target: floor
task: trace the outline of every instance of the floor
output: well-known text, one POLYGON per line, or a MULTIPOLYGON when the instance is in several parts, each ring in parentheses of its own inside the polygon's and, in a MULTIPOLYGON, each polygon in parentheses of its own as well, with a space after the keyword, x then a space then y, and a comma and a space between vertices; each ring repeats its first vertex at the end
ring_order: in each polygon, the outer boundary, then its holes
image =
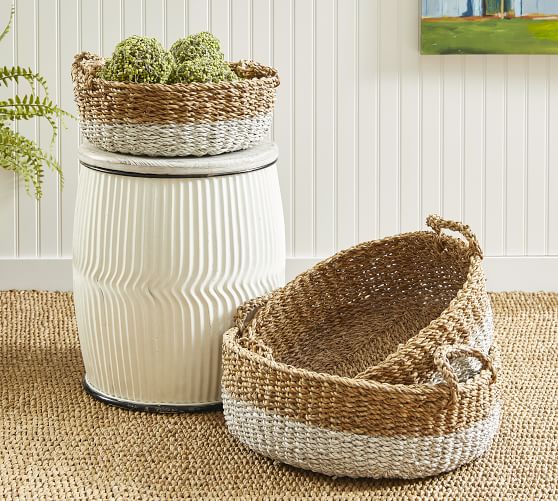
POLYGON ((126 411, 101 404, 84 394, 80 385, 83 374, 71 294, 8 290, 0 295, 0 499, 244 499, 484 499, 558 499, 558 294, 503 293, 491 295, 495 314, 496 337, 501 349, 503 367, 500 374, 504 410, 500 434, 488 454, 476 462, 446 475, 417 481, 335 479, 285 466, 254 454, 229 437, 220 412, 184 415, 158 415, 126 411))

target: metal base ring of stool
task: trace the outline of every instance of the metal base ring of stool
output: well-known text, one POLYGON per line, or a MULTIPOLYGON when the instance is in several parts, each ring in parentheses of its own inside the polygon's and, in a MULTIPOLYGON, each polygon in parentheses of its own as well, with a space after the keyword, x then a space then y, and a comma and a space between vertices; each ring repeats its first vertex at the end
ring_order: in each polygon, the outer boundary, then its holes
POLYGON ((86 393, 95 399, 109 405, 133 411, 161 413, 187 413, 198 412, 221 411, 223 407, 221 402, 212 403, 200 405, 178 405, 166 404, 144 403, 126 401, 113 397, 107 395, 95 389, 88 382, 86 376, 83 377, 83 387, 86 393))

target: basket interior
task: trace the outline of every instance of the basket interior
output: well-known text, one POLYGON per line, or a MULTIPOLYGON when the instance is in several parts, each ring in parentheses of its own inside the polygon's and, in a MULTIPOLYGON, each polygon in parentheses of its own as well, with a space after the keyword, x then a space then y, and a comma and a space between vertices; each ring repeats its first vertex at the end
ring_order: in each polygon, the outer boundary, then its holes
POLYGON ((258 337, 272 350, 274 360, 299 368, 352 378, 367 368, 380 362, 442 313, 466 281, 470 263, 465 244, 457 239, 444 237, 444 250, 440 248, 438 238, 434 233, 422 232, 361 245, 337 256, 328 262, 307 273, 277 295, 273 295, 267 307, 258 313, 258 337))

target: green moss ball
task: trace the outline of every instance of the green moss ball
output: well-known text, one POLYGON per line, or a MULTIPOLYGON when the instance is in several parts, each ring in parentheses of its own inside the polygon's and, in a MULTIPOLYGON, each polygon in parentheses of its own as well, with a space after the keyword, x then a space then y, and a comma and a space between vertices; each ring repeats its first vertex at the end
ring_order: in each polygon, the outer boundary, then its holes
POLYGON ((172 56, 160 43, 157 39, 143 36, 132 36, 117 44, 111 58, 107 60, 101 71, 100 76, 106 80, 141 83, 168 83, 175 70, 175 62, 172 56))
POLYGON ((207 57, 203 57, 189 60, 177 65, 177 67, 174 81, 177 83, 210 82, 233 81, 238 79, 237 75, 233 72, 225 61, 207 57))
POLYGON ((215 36, 208 32, 202 32, 197 34, 188 36, 178 40, 171 46, 170 51, 174 57, 177 64, 180 64, 195 59, 208 57, 223 60, 224 56, 221 51, 219 40, 215 36))

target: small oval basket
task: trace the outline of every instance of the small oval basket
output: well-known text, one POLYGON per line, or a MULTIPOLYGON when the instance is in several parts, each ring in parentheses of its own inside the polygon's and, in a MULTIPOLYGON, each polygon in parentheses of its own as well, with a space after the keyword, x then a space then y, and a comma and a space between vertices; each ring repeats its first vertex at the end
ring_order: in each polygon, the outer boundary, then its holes
POLYGON ((262 142, 271 127, 272 116, 279 79, 276 70, 250 61, 230 63, 232 69, 241 79, 233 82, 177 84, 154 84, 107 81, 95 76, 104 63, 104 59, 92 53, 84 52, 75 56, 72 71, 75 99, 79 110, 82 132, 89 142, 106 151, 151 156, 194 156, 213 155, 245 149, 262 142))
POLYGON ((487 450, 499 427, 500 407, 496 382, 497 352, 493 342, 492 314, 482 267, 482 254, 477 240, 466 225, 431 216, 426 221, 432 229, 361 244, 341 252, 305 272, 284 287, 238 308, 235 324, 224 336, 222 394, 227 427, 236 438, 257 452, 292 465, 335 476, 419 478, 449 471, 478 457, 487 450), (460 232, 467 241, 441 233, 443 228, 460 232))

